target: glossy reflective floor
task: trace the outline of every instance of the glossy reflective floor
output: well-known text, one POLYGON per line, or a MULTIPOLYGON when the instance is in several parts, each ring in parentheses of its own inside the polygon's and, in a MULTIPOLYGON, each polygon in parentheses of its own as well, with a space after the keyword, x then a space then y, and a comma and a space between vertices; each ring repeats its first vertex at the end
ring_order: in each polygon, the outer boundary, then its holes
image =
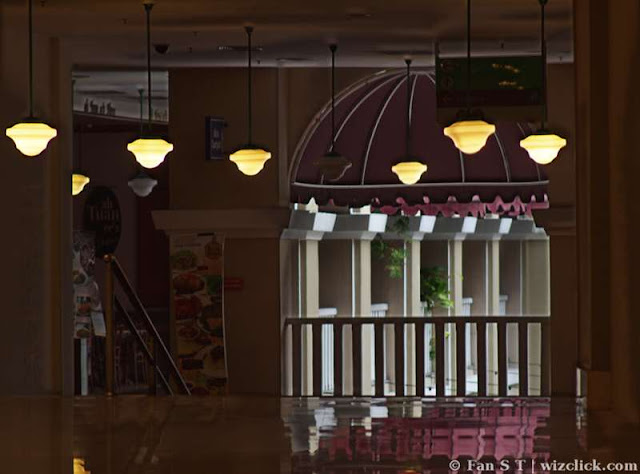
MULTIPOLYGON (((423 473, 449 472, 449 461, 456 458, 466 467, 470 460, 489 462, 503 459, 548 460, 566 461, 594 458, 602 462, 640 462, 640 434, 633 429, 612 423, 610 417, 587 417, 580 403, 573 400, 449 400, 281 399, 250 397, 204 398, 152 398, 141 396, 123 396, 112 399, 91 397, 72 399, 36 398, 0 398, 0 472, 23 474, 73 473, 73 457, 82 458, 90 474, 307 473, 423 473)), ((526 463, 524 470, 510 472, 532 472, 526 463)))

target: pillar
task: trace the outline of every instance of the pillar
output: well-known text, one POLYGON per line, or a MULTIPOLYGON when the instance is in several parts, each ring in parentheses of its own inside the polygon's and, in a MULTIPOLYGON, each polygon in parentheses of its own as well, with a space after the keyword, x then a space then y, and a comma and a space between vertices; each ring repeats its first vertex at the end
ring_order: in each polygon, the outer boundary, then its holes
MULTIPOLYGON (((37 34, 34 39, 34 64, 35 68, 34 101, 35 113, 57 128, 58 135, 41 155, 35 158, 27 158, 17 151, 12 141, 4 136, 0 142, 0 174, 5 178, 0 194, 0 210, 6 223, 0 236, 0 246, 3 250, 4 275, 0 280, 3 298, 2 307, 4 316, 0 321, 0 395, 73 395, 73 337, 71 259, 72 247, 70 186, 72 159, 71 64, 68 48, 59 39, 37 34)), ((10 6, 4 2, 0 7, 0 104, 0 130, 4 130, 27 116, 28 74, 26 26, 27 6, 10 6)))
MULTIPOLYGON (((449 250, 449 268, 451 299, 453 302, 453 307, 449 312, 454 316, 459 316, 463 314, 463 307, 462 303, 463 295, 463 240, 450 240, 448 244, 449 250)), ((456 392, 456 340, 455 325, 449 324, 445 331, 445 351, 446 361, 445 372, 447 381, 445 383, 447 387, 451 387, 452 393, 456 392)))
MULTIPOLYGON (((371 240, 362 238, 353 241, 353 317, 371 317, 371 240)), ((365 341, 373 341, 373 330, 370 324, 362 327, 362 395, 373 395, 371 364, 372 366, 372 352, 370 344, 365 341)), ((345 348, 345 353, 351 354, 351 347, 345 348)))
MULTIPOLYGON (((405 316, 410 317, 422 317, 422 310, 420 298, 420 294, 421 242, 413 239, 406 242, 406 254, 405 273, 404 277, 405 283, 405 316)), ((415 343, 416 337, 424 337, 424 335, 416 334, 414 325, 405 326, 405 364, 406 384, 405 393, 408 395, 415 395, 416 379, 416 364, 415 343)))
POLYGON ((618 0, 609 2, 587 1, 574 3, 574 20, 576 73, 577 167, 579 284, 580 367, 586 372, 588 408, 592 410, 609 409, 621 420, 628 423, 640 424, 640 307, 640 302, 634 290, 640 286, 640 275, 637 270, 640 259, 640 249, 636 243, 640 228, 638 218, 637 183, 640 167, 637 158, 637 138, 640 128, 638 112, 640 97, 636 92, 640 74, 637 47, 640 28, 640 6, 639 2, 618 0))
MULTIPOLYGON (((499 240, 491 240, 486 242, 487 268, 486 276, 487 280, 487 315, 495 316, 500 314, 500 244, 499 240)), ((498 366, 497 325, 492 324, 487 327, 487 368, 488 394, 498 394, 498 366)))
MULTIPOLYGON (((522 296, 523 314, 529 316, 549 316, 550 291, 549 268, 549 240, 537 240, 523 241, 522 246, 522 296)), ((529 325, 529 386, 531 394, 540 394, 541 368, 541 328, 537 325, 529 325)))
MULTIPOLYGON (((307 239, 299 242, 300 305, 300 317, 305 318, 313 318, 318 317, 319 309, 319 273, 318 240, 307 239)), ((313 379, 312 366, 313 362, 312 333, 311 326, 303 327, 302 336, 302 394, 312 394, 313 379)))

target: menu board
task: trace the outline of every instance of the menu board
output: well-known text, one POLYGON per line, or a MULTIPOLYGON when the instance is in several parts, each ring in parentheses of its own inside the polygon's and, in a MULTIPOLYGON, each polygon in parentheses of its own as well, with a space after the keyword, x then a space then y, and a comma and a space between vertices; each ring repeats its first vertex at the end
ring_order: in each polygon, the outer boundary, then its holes
POLYGON ((227 377, 224 337, 223 302, 223 237, 216 234, 174 235, 171 240, 171 278, 173 299, 174 335, 176 358, 182 374, 193 395, 214 395, 226 393, 227 377))
POLYGON ((95 246, 95 235, 89 232, 75 231, 73 235, 73 262, 72 266, 73 272, 74 306, 74 337, 78 339, 88 339, 93 335, 105 337, 104 319, 99 289, 95 279, 95 261, 96 257, 95 246))

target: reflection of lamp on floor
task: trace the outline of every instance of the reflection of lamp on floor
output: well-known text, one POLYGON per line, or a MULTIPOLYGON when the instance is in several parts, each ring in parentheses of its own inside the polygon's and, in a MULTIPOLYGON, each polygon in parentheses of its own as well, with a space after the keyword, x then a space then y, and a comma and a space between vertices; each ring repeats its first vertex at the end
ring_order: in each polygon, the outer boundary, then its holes
POLYGON ((84 459, 80 458, 74 458, 73 461, 73 474, 91 474, 91 471, 87 470, 85 467, 85 463, 84 459))

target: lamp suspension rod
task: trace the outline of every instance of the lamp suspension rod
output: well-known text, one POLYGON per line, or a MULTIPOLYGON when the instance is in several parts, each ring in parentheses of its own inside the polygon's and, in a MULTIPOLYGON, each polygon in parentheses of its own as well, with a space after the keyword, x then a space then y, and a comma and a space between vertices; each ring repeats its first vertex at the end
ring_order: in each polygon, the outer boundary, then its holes
POLYGON ((467 108, 467 113, 471 113, 471 0, 467 0, 467 26, 466 30, 467 44, 467 92, 466 96, 467 108))
POLYGON ((143 87, 138 89, 139 97, 139 104, 140 112, 139 110, 140 122, 140 132, 141 136, 143 134, 144 114, 144 91, 143 87))
POLYGON ((28 100, 29 114, 29 118, 34 118, 33 101, 34 92, 33 77, 33 0, 28 0, 28 36, 29 34, 28 43, 29 53, 28 57, 29 63, 29 93, 28 100))
POLYGON ((252 144, 252 40, 253 26, 246 26, 245 30, 247 34, 248 42, 248 144, 252 144))
POLYGON ((541 59, 542 90, 542 112, 541 129, 545 129, 548 117, 547 104, 547 78, 546 74, 547 50, 545 35, 545 7, 548 0, 539 0, 541 11, 541 28, 540 37, 541 59))
POLYGON ((151 132, 152 128, 152 113, 151 70, 151 23, 150 21, 151 11, 153 7, 153 3, 147 0, 144 4, 146 15, 146 22, 147 44, 147 65, 148 107, 148 131, 151 132))
POLYGON ((410 58, 405 59, 406 67, 406 81, 407 99, 406 104, 407 108, 406 113, 406 134, 405 153, 407 157, 409 156, 411 135, 411 103, 410 80, 410 70, 412 62, 410 58))
POLYGON ((332 54, 331 65, 331 120, 332 134, 331 151, 334 151, 336 135, 335 118, 335 54, 337 50, 337 44, 330 44, 330 50, 332 54))

